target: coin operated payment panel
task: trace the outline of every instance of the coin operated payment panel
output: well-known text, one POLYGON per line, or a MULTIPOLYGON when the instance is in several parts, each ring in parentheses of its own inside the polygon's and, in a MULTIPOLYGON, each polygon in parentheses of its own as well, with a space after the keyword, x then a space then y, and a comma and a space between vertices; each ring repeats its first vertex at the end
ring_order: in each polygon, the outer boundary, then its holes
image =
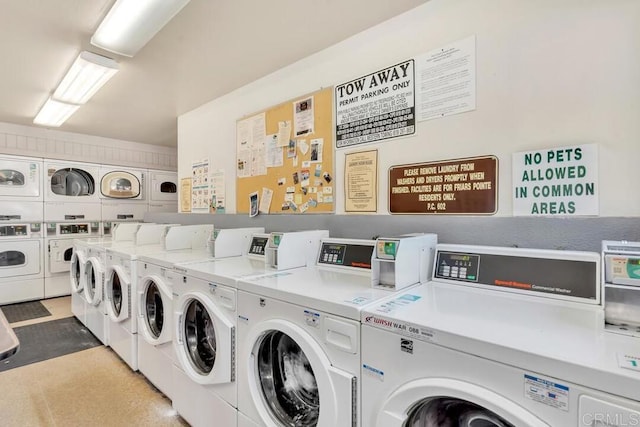
POLYGON ((372 286, 394 290, 399 290, 412 285, 426 282, 430 280, 437 241, 437 234, 413 234, 394 237, 381 237, 377 239, 371 262, 372 286))
POLYGON ((616 333, 640 337, 640 242, 618 241, 602 241, 603 279, 603 295, 605 314, 605 330, 616 333))
POLYGON ((376 240, 350 239, 330 238, 321 241, 316 264, 318 268, 321 268, 329 270, 342 271, 369 276, 371 276, 371 261, 376 244, 376 240))
POLYGON ((251 248, 249 246, 250 238, 253 243, 254 238, 257 233, 264 233, 264 227, 252 227, 248 228, 218 229, 213 230, 207 243, 213 257, 217 259, 229 257, 246 255, 251 248))
POLYGON ((251 237, 250 242, 245 255, 251 259, 261 260, 264 262, 266 254, 266 248, 269 240, 270 234, 268 233, 254 233, 251 237))
POLYGON ((283 270, 313 265, 316 261, 316 256, 319 249, 321 239, 329 237, 329 230, 311 230, 307 231, 287 232, 275 232, 271 233, 268 240, 266 249, 265 266, 277 270, 283 270))

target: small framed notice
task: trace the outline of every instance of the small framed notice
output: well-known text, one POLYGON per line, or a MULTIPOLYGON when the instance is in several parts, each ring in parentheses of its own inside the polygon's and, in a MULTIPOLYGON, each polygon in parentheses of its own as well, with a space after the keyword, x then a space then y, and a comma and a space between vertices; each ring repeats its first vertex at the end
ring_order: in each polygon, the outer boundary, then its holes
POLYGON ((371 150, 362 152, 349 153, 345 155, 345 212, 377 212, 377 178, 378 174, 377 161, 377 150, 371 150))

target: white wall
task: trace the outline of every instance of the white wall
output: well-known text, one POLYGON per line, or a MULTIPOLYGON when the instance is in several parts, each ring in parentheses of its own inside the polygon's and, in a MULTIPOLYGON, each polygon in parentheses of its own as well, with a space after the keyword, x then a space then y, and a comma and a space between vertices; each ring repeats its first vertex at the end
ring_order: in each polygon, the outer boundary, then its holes
POLYGON ((176 148, 146 144, 128 141, 60 131, 36 127, 18 125, 0 122, 0 153, 36 157, 79 161, 93 163, 167 170, 177 170, 176 148))
MULTIPOLYGON (((343 182, 344 152, 378 148, 380 175, 378 213, 387 214, 387 169, 393 165, 493 154, 499 157, 499 216, 511 216, 511 153, 520 151, 589 143, 599 144, 600 216, 640 216, 640 198, 631 191, 640 178, 637 156, 640 138, 640 2, 636 0, 431 0, 423 5, 215 100, 178 118, 178 177, 190 176, 192 161, 209 158, 213 168, 225 169, 227 212, 235 213, 235 122, 241 117, 320 88, 338 84, 472 35, 476 34, 477 110, 468 113, 419 123, 415 136, 373 144, 365 144, 336 152, 336 183, 343 182)), ((344 193, 341 185, 336 185, 336 213, 344 213, 344 193)))

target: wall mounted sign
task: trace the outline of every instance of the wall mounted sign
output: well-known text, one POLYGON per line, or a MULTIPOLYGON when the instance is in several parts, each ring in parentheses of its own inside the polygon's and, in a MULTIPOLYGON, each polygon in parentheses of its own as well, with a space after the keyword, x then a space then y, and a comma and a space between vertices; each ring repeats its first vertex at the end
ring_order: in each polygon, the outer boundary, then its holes
POLYGON ((585 144, 587 145, 552 148, 542 150, 514 153, 512 157, 513 187, 513 216, 560 216, 599 215, 598 184, 598 153, 596 144, 585 144))
POLYGON ((336 148, 340 148, 383 140, 415 133, 415 100, 414 59, 386 68, 339 85, 335 87, 336 135, 336 148))
POLYGON ((378 174, 377 161, 377 150, 351 153, 345 154, 345 212, 377 212, 377 178, 378 174))
POLYGON ((396 214, 495 214, 497 210, 497 183, 498 159, 494 156, 479 157, 406 165, 394 166, 389 169, 389 213, 396 214))

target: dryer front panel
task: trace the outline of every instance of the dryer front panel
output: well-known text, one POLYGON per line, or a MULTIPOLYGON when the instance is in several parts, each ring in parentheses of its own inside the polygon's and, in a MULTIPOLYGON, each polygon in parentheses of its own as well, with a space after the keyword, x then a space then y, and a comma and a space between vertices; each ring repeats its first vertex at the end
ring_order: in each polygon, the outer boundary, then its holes
POLYGON ((34 275, 41 273, 41 240, 4 240, 0 242, 0 278, 34 275))
POLYGON ((48 273, 61 273, 70 271, 71 262, 73 257, 74 249, 73 251, 74 239, 50 239, 48 242, 48 273))
POLYGON ((100 190, 100 198, 108 199, 129 200, 143 200, 143 172, 133 172, 118 170, 101 173, 100 190))
POLYGON ((150 202, 177 202, 178 199, 177 186, 178 188, 177 173, 175 172, 157 171, 150 171, 150 196, 149 198, 150 202))
POLYGON ((2 158, 0 161, 0 195, 4 200, 11 199, 16 199, 26 201, 42 201, 41 178, 42 163, 34 160, 26 159, 16 159, 2 158))
POLYGON ((94 202, 99 201, 97 188, 98 180, 98 168, 93 165, 76 164, 54 163, 45 163, 46 172, 45 183, 45 201, 78 202, 94 202))

